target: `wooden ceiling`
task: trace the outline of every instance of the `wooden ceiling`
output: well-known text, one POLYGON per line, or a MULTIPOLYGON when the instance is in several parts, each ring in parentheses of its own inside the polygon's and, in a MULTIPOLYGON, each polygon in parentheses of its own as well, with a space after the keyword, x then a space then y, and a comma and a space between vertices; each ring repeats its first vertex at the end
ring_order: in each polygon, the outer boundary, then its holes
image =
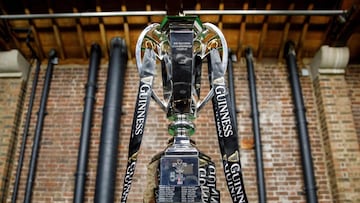
POLYGON ((135 44, 140 33, 148 24, 161 21, 165 15, 100 17, 24 19, 12 19, 4 17, 19 14, 41 14, 64 13, 101 12, 138 11, 166 11, 170 14, 176 14, 180 10, 315 10, 348 10, 342 15, 209 15, 199 15, 202 22, 210 22, 218 26, 223 32, 230 48, 239 56, 243 56, 243 50, 249 46, 253 48, 254 54, 258 60, 269 57, 282 60, 284 43, 288 40, 294 41, 297 47, 297 58, 313 57, 320 46, 326 44, 334 46, 350 46, 351 62, 356 63, 360 62, 360 0, 267 0, 255 0, 251 1, 237 0, 194 0, 190 1, 158 0, 135 0, 131 1, 97 0, 49 0, 45 1, 39 0, 0 0, 2 16, 0 24, 0 50, 18 49, 27 57, 31 57, 31 53, 26 44, 27 38, 39 57, 44 59, 51 48, 55 48, 59 54, 60 61, 87 61, 91 44, 95 41, 101 45, 104 58, 109 59, 109 42, 112 37, 119 36, 126 39, 130 60, 134 60, 134 54, 135 44))

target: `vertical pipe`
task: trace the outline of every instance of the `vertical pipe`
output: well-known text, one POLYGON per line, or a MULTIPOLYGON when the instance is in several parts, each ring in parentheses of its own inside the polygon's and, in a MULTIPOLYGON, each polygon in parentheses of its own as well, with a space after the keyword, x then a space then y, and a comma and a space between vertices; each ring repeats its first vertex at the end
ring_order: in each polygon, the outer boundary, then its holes
POLYGON ((260 127, 259 116, 257 96, 256 83, 253 62, 253 56, 251 48, 247 48, 245 51, 246 62, 248 74, 248 80, 250 96, 251 106, 252 126, 254 135, 255 145, 255 149, 256 169, 257 173, 258 195, 258 199, 259 203, 266 203, 266 191, 263 165, 262 150, 261 136, 260 127))
POLYGON ((117 164, 118 148, 118 141, 121 112, 121 108, 125 70, 127 59, 126 53, 127 53, 125 41, 119 37, 111 39, 111 50, 108 70, 105 99, 104 103, 101 136, 99 150, 95 194, 95 203, 113 203, 114 201, 115 184, 117 164))
POLYGON ((31 201, 33 183, 35 175, 38 154, 40 142, 44 120, 46 113, 46 106, 48 94, 49 92, 52 75, 54 65, 57 64, 57 55, 55 50, 51 49, 49 53, 48 65, 47 67, 45 79, 41 98, 39 111, 38 114, 38 119, 36 125, 31 155, 29 168, 27 181, 26 185, 24 203, 30 203, 31 201))
POLYGON ((235 91, 234 82, 233 69, 232 58, 232 54, 230 50, 229 49, 229 53, 228 68, 227 66, 228 72, 228 80, 229 92, 230 100, 232 107, 232 112, 234 116, 234 122, 236 129, 237 127, 237 117, 236 104, 235 91))
POLYGON ((12 197, 12 203, 16 202, 19 184, 20 183, 21 171, 23 164, 24 157, 26 145, 26 142, 30 125, 31 117, 33 106, 36 90, 37 85, 38 81, 38 77, 39 75, 41 62, 38 57, 35 57, 36 61, 36 65, 33 82, 32 83, 31 92, 29 100, 28 109, 26 116, 24 128, 20 150, 19 158, 17 167, 15 180, 13 192, 12 197))
POLYGON ((293 42, 290 41, 286 43, 284 52, 285 54, 289 75, 289 79, 291 86, 294 104, 294 110, 296 118, 299 139, 301 152, 301 157, 303 169, 303 175, 305 187, 304 189, 306 194, 307 203, 318 203, 317 197, 315 179, 314 175, 312 158, 311 154, 311 150, 308 133, 307 123, 306 119, 304 101, 303 102, 302 92, 297 70, 296 57, 295 50, 295 46, 293 42))
POLYGON ((32 84, 30 97, 29 100, 28 111, 27 111, 22 140, 22 145, 21 143, 19 158, 17 167, 15 180, 14 184, 14 188, 12 196, 12 203, 15 203, 17 198, 18 189, 20 181, 23 163, 26 145, 26 142, 30 125, 32 111, 33 107, 33 103, 35 98, 36 89, 38 81, 38 78, 40 70, 41 62, 35 51, 32 47, 30 43, 30 40, 31 30, 30 28, 27 34, 26 43, 26 44, 32 54, 32 56, 36 61, 36 65, 33 82, 32 84))
POLYGON ((78 151, 77 169, 75 175, 75 183, 73 203, 83 203, 84 199, 84 193, 86 178, 87 165, 89 144, 91 133, 91 126, 92 120, 93 108, 95 101, 95 97, 97 85, 96 86, 97 78, 97 74, 101 57, 101 47, 97 44, 92 44, 91 48, 88 77, 86 88, 85 102, 84 107, 82 125, 81 130, 79 152, 78 151))

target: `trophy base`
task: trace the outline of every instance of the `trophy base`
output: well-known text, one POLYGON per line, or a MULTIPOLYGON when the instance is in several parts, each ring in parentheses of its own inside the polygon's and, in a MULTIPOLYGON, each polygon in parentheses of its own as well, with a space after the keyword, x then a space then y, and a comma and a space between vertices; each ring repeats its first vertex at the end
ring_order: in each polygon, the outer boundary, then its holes
POLYGON ((201 189, 199 183, 199 160, 197 150, 196 154, 183 152, 183 155, 179 152, 174 154, 170 153, 169 153, 168 149, 164 156, 160 160, 160 177, 158 191, 157 203, 168 203, 172 202, 177 203, 184 203, 188 202, 197 203, 201 203, 201 189))
POLYGON ((220 193, 216 188, 216 181, 215 168, 214 164, 209 157, 199 152, 195 153, 186 153, 182 155, 175 153, 169 153, 171 146, 166 150, 156 155, 148 166, 147 183, 147 187, 144 194, 144 203, 183 203, 188 202, 197 203, 220 202, 220 193), (178 173, 180 169, 181 173, 178 173))

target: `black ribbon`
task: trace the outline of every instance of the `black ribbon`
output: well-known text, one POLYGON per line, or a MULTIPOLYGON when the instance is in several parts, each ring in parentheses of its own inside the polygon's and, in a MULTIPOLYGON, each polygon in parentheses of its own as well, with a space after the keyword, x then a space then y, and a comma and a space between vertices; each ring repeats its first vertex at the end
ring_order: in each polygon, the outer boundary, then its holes
POLYGON ((141 78, 139 86, 138 93, 133 120, 130 140, 129 145, 128 158, 128 162, 125 176, 123 186, 123 191, 121 197, 121 202, 126 203, 127 198, 130 191, 132 180, 134 174, 137 158, 138 152, 140 148, 142 139, 144 132, 148 110, 151 98, 152 92, 152 88, 155 69, 155 55, 153 49, 145 49, 144 60, 140 75, 141 78))
POLYGON ((199 154, 200 164, 199 168, 200 184, 202 191, 202 199, 203 203, 219 203, 220 201, 220 194, 219 190, 216 189, 216 171, 214 162, 211 161, 211 158, 205 155, 200 152, 199 154))
POLYGON ((231 106, 229 94, 226 87, 224 77, 224 71, 221 65, 221 59, 218 50, 212 49, 208 57, 209 77, 211 91, 215 93, 212 99, 213 108, 219 145, 224 167, 224 171, 227 183, 228 189, 232 198, 233 202, 240 203, 246 203, 248 202, 244 187, 241 169, 239 148, 238 141, 238 134, 235 123, 235 118, 231 109, 236 107, 231 106))

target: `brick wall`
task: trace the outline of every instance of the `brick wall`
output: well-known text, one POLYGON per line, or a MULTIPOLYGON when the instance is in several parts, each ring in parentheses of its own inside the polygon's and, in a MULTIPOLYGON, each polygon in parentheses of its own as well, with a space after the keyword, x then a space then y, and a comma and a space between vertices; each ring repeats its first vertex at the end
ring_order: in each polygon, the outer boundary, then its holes
POLYGON ((360 146, 360 67, 358 66, 353 65, 348 68, 347 71, 345 78, 349 87, 349 95, 351 99, 352 114, 353 114, 355 125, 357 135, 359 144, 360 146))
MULTIPOLYGON (((255 64, 261 130, 263 146, 263 153, 266 185, 268 202, 304 202, 305 200, 303 193, 303 181, 298 138, 293 111, 293 105, 291 91, 286 66, 282 65, 269 65, 255 64)), ((300 77, 307 114, 310 141, 312 148, 312 155, 314 160, 316 181, 318 186, 319 202, 332 202, 327 183, 327 178, 325 174, 325 169, 321 139, 317 131, 317 120, 311 81, 309 77, 300 77)), ((237 82, 237 92, 241 93, 237 99, 237 103, 241 112, 238 119, 241 137, 252 137, 250 111, 246 71, 246 67, 240 66, 239 82, 237 82)), ((251 202, 257 202, 255 164, 255 155, 253 150, 247 150, 242 153, 245 181, 249 181, 247 185, 251 202)))
POLYGON ((22 107, 24 94, 24 83, 22 79, 18 78, 0 78, 0 201, 5 203, 5 198, 8 191, 9 179, 13 163, 13 159, 14 151, 16 144, 16 137, 19 136, 19 129, 21 118, 22 107))
MULTIPOLYGON (((55 66, 47 107, 47 115, 45 119, 38 160, 36 177, 33 189, 33 202, 72 202, 76 166, 85 90, 84 86, 86 82, 88 67, 76 65, 55 66)), ((298 139, 293 112, 293 105, 286 67, 280 64, 263 64, 257 63, 255 67, 257 78, 257 85, 261 127, 266 185, 268 202, 292 202, 296 203, 305 202, 305 198, 303 194, 303 182, 298 139)), ((142 195, 146 181, 146 167, 152 156, 163 150, 170 137, 167 133, 168 122, 163 112, 153 101, 150 106, 150 110, 134 179, 128 202, 133 203, 142 202, 142 195)), ((323 203, 333 202, 327 170, 326 151, 321 134, 312 82, 310 77, 301 77, 301 81, 309 126, 309 134, 314 162, 319 201, 323 203)), ((133 65, 128 65, 126 73, 124 95, 120 132, 116 194, 116 202, 119 202, 125 170, 130 131, 138 85, 138 79, 137 68, 133 65)), ((199 149, 206 154, 211 156, 217 167, 218 188, 221 192, 222 203, 231 202, 226 186, 220 156, 211 105, 210 102, 201 112, 195 122, 197 129, 193 138, 196 142, 199 149)), ((93 120, 93 124, 89 156, 89 166, 85 202, 93 202, 99 141, 100 137, 103 101, 106 81, 107 65, 102 65, 98 77, 98 89, 93 120)), ((241 139, 252 137, 249 97, 246 67, 242 62, 234 65, 234 71, 238 116, 238 126, 241 139)), ((246 190, 250 202, 257 202, 257 194, 254 150, 241 149, 241 159, 246 190)), ((28 139, 24 164, 18 198, 18 202, 22 202, 23 198, 36 116, 34 113, 28 139)), ((33 112, 37 111, 41 93, 45 70, 43 67, 39 80, 34 108, 33 112)), ((208 89, 206 72, 204 64, 204 84, 201 89, 203 97, 208 89)), ((13 169, 11 176, 11 182, 9 190, 12 191, 15 174, 13 169)), ((17 142, 15 165, 17 164, 20 142, 17 142)), ((156 86, 159 91, 161 82, 157 77, 156 86)), ((25 103, 27 105, 30 91, 27 91, 25 103)), ((10 202, 11 195, 7 195, 7 202, 10 202)), ((24 110, 28 109, 25 104, 24 110)))
MULTIPOLYGON (((360 179, 360 153, 358 139, 356 134, 356 130, 353 113, 355 107, 351 101, 351 97, 349 86, 346 81, 344 75, 323 75, 321 74, 314 79, 315 92, 317 103, 321 130, 321 134, 323 138, 327 168, 330 179, 331 192, 333 193, 334 202, 360 202, 360 187, 359 183, 360 179)), ((354 91, 357 91, 355 87, 354 91)))

